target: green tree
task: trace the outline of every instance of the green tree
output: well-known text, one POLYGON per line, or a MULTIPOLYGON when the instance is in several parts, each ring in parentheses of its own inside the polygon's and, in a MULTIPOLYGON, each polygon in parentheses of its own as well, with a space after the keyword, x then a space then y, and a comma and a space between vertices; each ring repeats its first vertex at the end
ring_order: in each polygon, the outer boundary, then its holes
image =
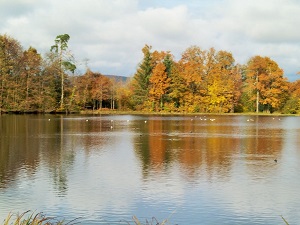
POLYGON ((290 114, 294 114, 299 113, 300 107, 300 80, 296 80, 296 81, 289 83, 289 93, 288 97, 289 97, 284 106, 282 110, 283 113, 290 114))
POLYGON ((184 79, 181 75, 179 71, 178 65, 179 64, 174 62, 172 65, 170 75, 170 84, 168 94, 168 96, 170 100, 170 108, 175 111, 180 110, 181 106, 184 105, 184 99, 185 95, 184 94, 187 90, 187 88, 185 84, 184 79))
POLYGON ((58 35, 55 40, 55 44, 51 47, 50 51, 55 53, 57 55, 58 59, 58 72, 60 76, 61 80, 61 90, 60 109, 64 109, 64 86, 66 74, 64 73, 67 71, 74 73, 74 72, 76 68, 75 64, 72 63, 72 55, 70 55, 68 51, 67 53, 68 47, 68 42, 70 38, 71 37, 67 34, 61 34, 63 35, 58 35))
POLYGON ((153 70, 151 46, 145 45, 142 51, 144 55, 142 62, 140 63, 132 81, 133 90, 132 101, 136 109, 141 109, 144 104, 147 99, 148 101, 149 85, 149 80, 153 70))

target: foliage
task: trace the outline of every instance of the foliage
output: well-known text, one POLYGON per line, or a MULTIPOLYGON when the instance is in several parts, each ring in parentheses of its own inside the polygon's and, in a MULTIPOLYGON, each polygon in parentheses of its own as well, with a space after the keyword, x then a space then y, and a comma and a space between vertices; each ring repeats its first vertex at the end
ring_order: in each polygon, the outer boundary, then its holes
POLYGON ((99 73, 95 73, 88 69, 84 75, 76 78, 74 82, 74 88, 76 86, 74 99, 77 105, 79 105, 81 109, 88 108, 95 110, 100 109, 100 111, 103 107, 110 108, 111 106, 111 102, 113 90, 113 81, 103 75, 99 73))
POLYGON ((133 84, 132 82, 133 91, 132 100, 136 109, 141 109, 141 107, 147 99, 148 98, 149 84, 150 77, 153 69, 152 60, 151 46, 145 45, 143 49, 142 50, 144 57, 137 70, 133 78, 133 84))
POLYGON ((0 107, 1 111, 19 110, 19 105, 22 99, 21 93, 18 90, 22 84, 20 80, 20 74, 24 68, 20 67, 20 63, 22 60, 22 55, 23 49, 18 41, 6 35, 0 37, 0 80, 1 84, 0 91, 0 107))
POLYGON ((218 51, 213 48, 206 50, 196 46, 191 46, 184 51, 179 60, 175 60, 173 55, 168 51, 152 51, 152 46, 146 45, 142 48, 143 57, 135 73, 126 83, 110 78, 98 72, 93 72, 88 69, 84 74, 74 75, 75 68, 74 59, 68 48, 68 42, 71 37, 67 34, 63 34, 56 37, 50 51, 43 56, 33 47, 24 50, 18 41, 6 35, 0 35, 0 112, 71 112, 88 109, 95 110, 109 109, 166 112, 191 113, 195 112, 206 113, 248 112, 261 111, 267 113, 279 112, 297 114, 300 109, 300 82, 296 81, 291 83, 284 77, 284 73, 277 63, 268 57, 257 56, 251 57, 245 65, 236 64, 232 53, 222 50, 218 51))
POLYGON ((164 101, 164 97, 166 94, 170 85, 170 78, 168 77, 171 70, 172 64, 170 57, 170 56, 163 52, 157 52, 157 51, 153 53, 153 62, 154 68, 152 72, 151 76, 149 80, 149 99, 153 104, 154 110, 157 111, 163 110, 164 101))
POLYGON ((259 110, 258 106, 261 105, 262 111, 273 112, 282 108, 288 96, 288 84, 287 80, 283 76, 283 70, 279 68, 276 62, 267 57, 255 56, 250 59, 247 64, 246 71, 246 85, 245 91, 250 95, 250 101, 256 101, 257 111, 259 110))

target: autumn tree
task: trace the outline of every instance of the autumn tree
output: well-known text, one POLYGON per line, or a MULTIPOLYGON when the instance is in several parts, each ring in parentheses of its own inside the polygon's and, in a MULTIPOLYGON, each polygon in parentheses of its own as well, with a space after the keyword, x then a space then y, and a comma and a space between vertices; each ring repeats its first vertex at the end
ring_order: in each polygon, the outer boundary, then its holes
POLYGON ((22 68, 21 78, 23 82, 22 85, 22 93, 24 93, 24 100, 22 103, 21 107, 27 111, 38 111, 39 107, 42 103, 42 96, 40 92, 39 91, 41 84, 41 70, 42 58, 35 48, 29 46, 29 49, 23 52, 22 63, 23 70, 22 68))
POLYGON ((290 114, 294 114, 299 113, 300 109, 300 80, 296 80, 296 81, 289 83, 289 96, 282 110, 283 113, 290 114))
POLYGON ((93 110, 100 110, 104 107, 111 107, 111 92, 112 82, 109 78, 105 76, 100 73, 95 73, 88 69, 84 75, 76 78, 76 91, 74 99, 77 105, 79 105, 81 109, 89 108, 93 110))
POLYGON ((92 95, 94 103, 98 104, 93 106, 95 107, 93 108, 100 109, 100 111, 103 107, 108 108, 112 108, 113 100, 113 94, 112 96, 113 86, 112 81, 107 77, 99 73, 95 73, 94 75, 95 77, 95 81, 92 86, 92 95))
POLYGON ((173 61, 169 76, 170 78, 170 83, 168 91, 169 105, 168 103, 169 110, 174 111, 179 111, 179 113, 182 109, 182 105, 183 107, 185 102, 184 100, 185 94, 187 92, 187 88, 185 84, 185 81, 180 72, 178 63, 173 61))
POLYGON ((128 110, 133 108, 132 104, 130 100, 130 95, 131 97, 132 93, 130 86, 131 85, 130 81, 126 81, 125 83, 123 82, 118 82, 118 84, 116 90, 116 98, 119 111, 120 110, 128 110))
POLYGON ((279 111, 287 113, 299 113, 300 107, 299 81, 289 83, 283 74, 283 70, 278 66, 276 62, 267 57, 256 56, 249 59, 246 65, 236 65, 233 55, 226 51, 217 51, 213 48, 204 50, 197 46, 192 46, 183 52, 179 61, 175 61, 173 55, 168 51, 152 51, 151 46, 145 45, 142 50, 143 58, 132 78, 125 84, 88 69, 85 74, 76 76, 69 76, 76 69, 72 56, 68 50, 69 34, 57 35, 50 52, 43 58, 33 46, 24 51, 22 47, 18 41, 6 35, 0 35, 0 112, 50 112, 59 110, 74 111, 85 109, 101 110, 102 108, 143 110, 150 109, 157 111, 180 112, 216 112, 259 111, 270 112, 279 111))
POLYGON ((152 101, 152 107, 156 110, 163 110, 164 101, 168 98, 167 97, 166 95, 170 84, 170 78, 169 78, 171 70, 172 64, 172 57, 169 52, 159 51, 154 51, 152 55, 152 60, 153 70, 151 76, 149 80, 149 99, 151 103, 152 101))
POLYGON ((211 49, 210 52, 211 59, 207 61, 210 62, 209 69, 207 72, 207 76, 208 90, 207 94, 209 97, 209 103, 207 108, 208 112, 234 112, 234 108, 238 101, 240 93, 240 89, 239 75, 237 70, 234 64, 235 61, 231 53, 225 51, 221 51, 217 52, 213 49, 211 49))
POLYGON ((202 97, 206 93, 207 89, 206 85, 203 79, 204 66, 205 58, 205 51, 201 50, 198 46, 192 46, 185 51, 182 55, 180 61, 179 59, 178 67, 180 75, 184 80, 184 82, 187 88, 184 94, 185 98, 182 106, 189 112, 196 112, 200 110, 201 106, 202 97))
POLYGON ((285 102, 287 98, 288 86, 287 79, 283 75, 283 70, 278 66, 276 62, 272 60, 268 57, 255 56, 250 59, 247 64, 246 71, 246 84, 245 91, 250 95, 250 100, 256 104, 256 112, 260 112, 260 105, 262 110, 268 112, 272 112, 278 110, 282 107, 285 102))
POLYGON ((157 103, 159 103, 159 106, 161 110, 163 107, 163 96, 166 92, 167 88, 169 87, 169 83, 170 79, 167 77, 166 66, 162 63, 158 63, 155 67, 152 75, 150 78, 150 88, 149 92, 150 100, 154 103, 154 107, 155 107, 157 111, 158 107, 157 103))
POLYGON ((51 112, 55 111, 60 107, 61 91, 61 79, 60 75, 57 71, 56 55, 55 57, 55 55, 51 53, 47 53, 43 59, 42 66, 42 68, 40 80, 40 86, 39 91, 41 98, 42 104, 40 105, 40 109, 45 112, 51 112))
POLYGON ((76 77, 75 84, 77 88, 76 90, 75 99, 76 104, 82 109, 86 108, 89 104, 91 101, 91 92, 92 86, 93 72, 89 69, 87 69, 85 73, 83 75, 76 77))
POLYGON ((5 111, 16 111, 21 110, 19 106, 22 100, 20 90, 19 92, 20 84, 20 76, 21 68, 20 64, 23 52, 22 47, 18 41, 6 35, 0 35, 0 112, 5 111))

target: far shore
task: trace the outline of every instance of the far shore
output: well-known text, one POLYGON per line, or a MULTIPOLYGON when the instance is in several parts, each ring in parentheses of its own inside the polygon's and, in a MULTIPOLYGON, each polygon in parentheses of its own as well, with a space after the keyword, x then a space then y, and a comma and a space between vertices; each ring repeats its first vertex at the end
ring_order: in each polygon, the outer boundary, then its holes
POLYGON ((104 109, 102 110, 86 110, 67 112, 69 111, 51 111, 47 112, 29 111, 25 111, 1 112, 0 115, 13 114, 57 114, 90 115, 106 115, 104 114, 111 115, 155 115, 176 116, 198 116, 211 115, 226 116, 230 115, 232 116, 236 115, 251 116, 273 116, 271 117, 278 116, 300 116, 300 114, 286 114, 278 113, 274 112, 274 113, 263 112, 255 113, 257 112, 227 113, 201 113, 197 112, 193 113, 183 112, 162 112, 164 111, 159 112, 139 111, 123 110, 125 111, 119 110, 104 109))

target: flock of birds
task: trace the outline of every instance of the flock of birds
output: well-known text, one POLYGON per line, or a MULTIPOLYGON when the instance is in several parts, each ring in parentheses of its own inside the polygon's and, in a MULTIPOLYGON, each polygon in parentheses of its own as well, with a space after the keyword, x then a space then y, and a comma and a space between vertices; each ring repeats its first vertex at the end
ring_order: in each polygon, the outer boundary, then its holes
MULTIPOLYGON (((204 115, 204 118, 200 117, 200 120, 207 121, 208 120, 213 121, 217 120, 215 118, 211 118, 207 119, 204 115)), ((249 118, 251 119, 247 119, 247 122, 252 122, 256 120, 249 118)), ((90 120, 86 119, 85 121, 87 122, 90 120)), ((191 121, 195 120, 193 118, 192 117, 191 121)), ((50 117, 48 120, 49 121, 51 121, 50 117)), ((147 123, 146 119, 144 122, 145 123, 147 123)), ((279 117, 278 120, 281 120, 279 117)), ((197 116, 194 117, 197 118, 197 116)), ((113 122, 113 120, 110 121, 113 122)), ((129 120, 126 121, 129 122, 129 120)), ((273 120, 275 119, 274 117, 273 120)))
MULTIPOLYGON (((204 116, 204 118, 200 117, 201 122, 202 120, 205 121, 209 120, 210 121, 214 121, 217 119, 213 118, 209 118, 209 119, 204 116)), ((111 129, 113 129, 113 124, 114 120, 109 121, 111 122, 110 130, 111 129)), ((252 122, 255 120, 251 118, 246 120, 248 121, 246 122, 252 122)), ((273 160, 275 161, 273 162, 277 163, 278 162, 277 158, 273 160)), ((147 123, 147 120, 144 120, 144 123, 147 123)), ((88 122, 89 120, 87 119, 84 121, 88 122)), ((191 121, 195 120, 193 118, 192 117, 191 121)), ((50 117, 48 120, 49 121, 51 121, 50 117)), ((127 122, 130 122, 130 120, 127 120, 127 122)), ((274 116, 272 119, 275 120, 274 116)), ((194 117, 197 118, 197 116, 194 117)), ((277 119, 280 120, 280 118, 277 119)))

